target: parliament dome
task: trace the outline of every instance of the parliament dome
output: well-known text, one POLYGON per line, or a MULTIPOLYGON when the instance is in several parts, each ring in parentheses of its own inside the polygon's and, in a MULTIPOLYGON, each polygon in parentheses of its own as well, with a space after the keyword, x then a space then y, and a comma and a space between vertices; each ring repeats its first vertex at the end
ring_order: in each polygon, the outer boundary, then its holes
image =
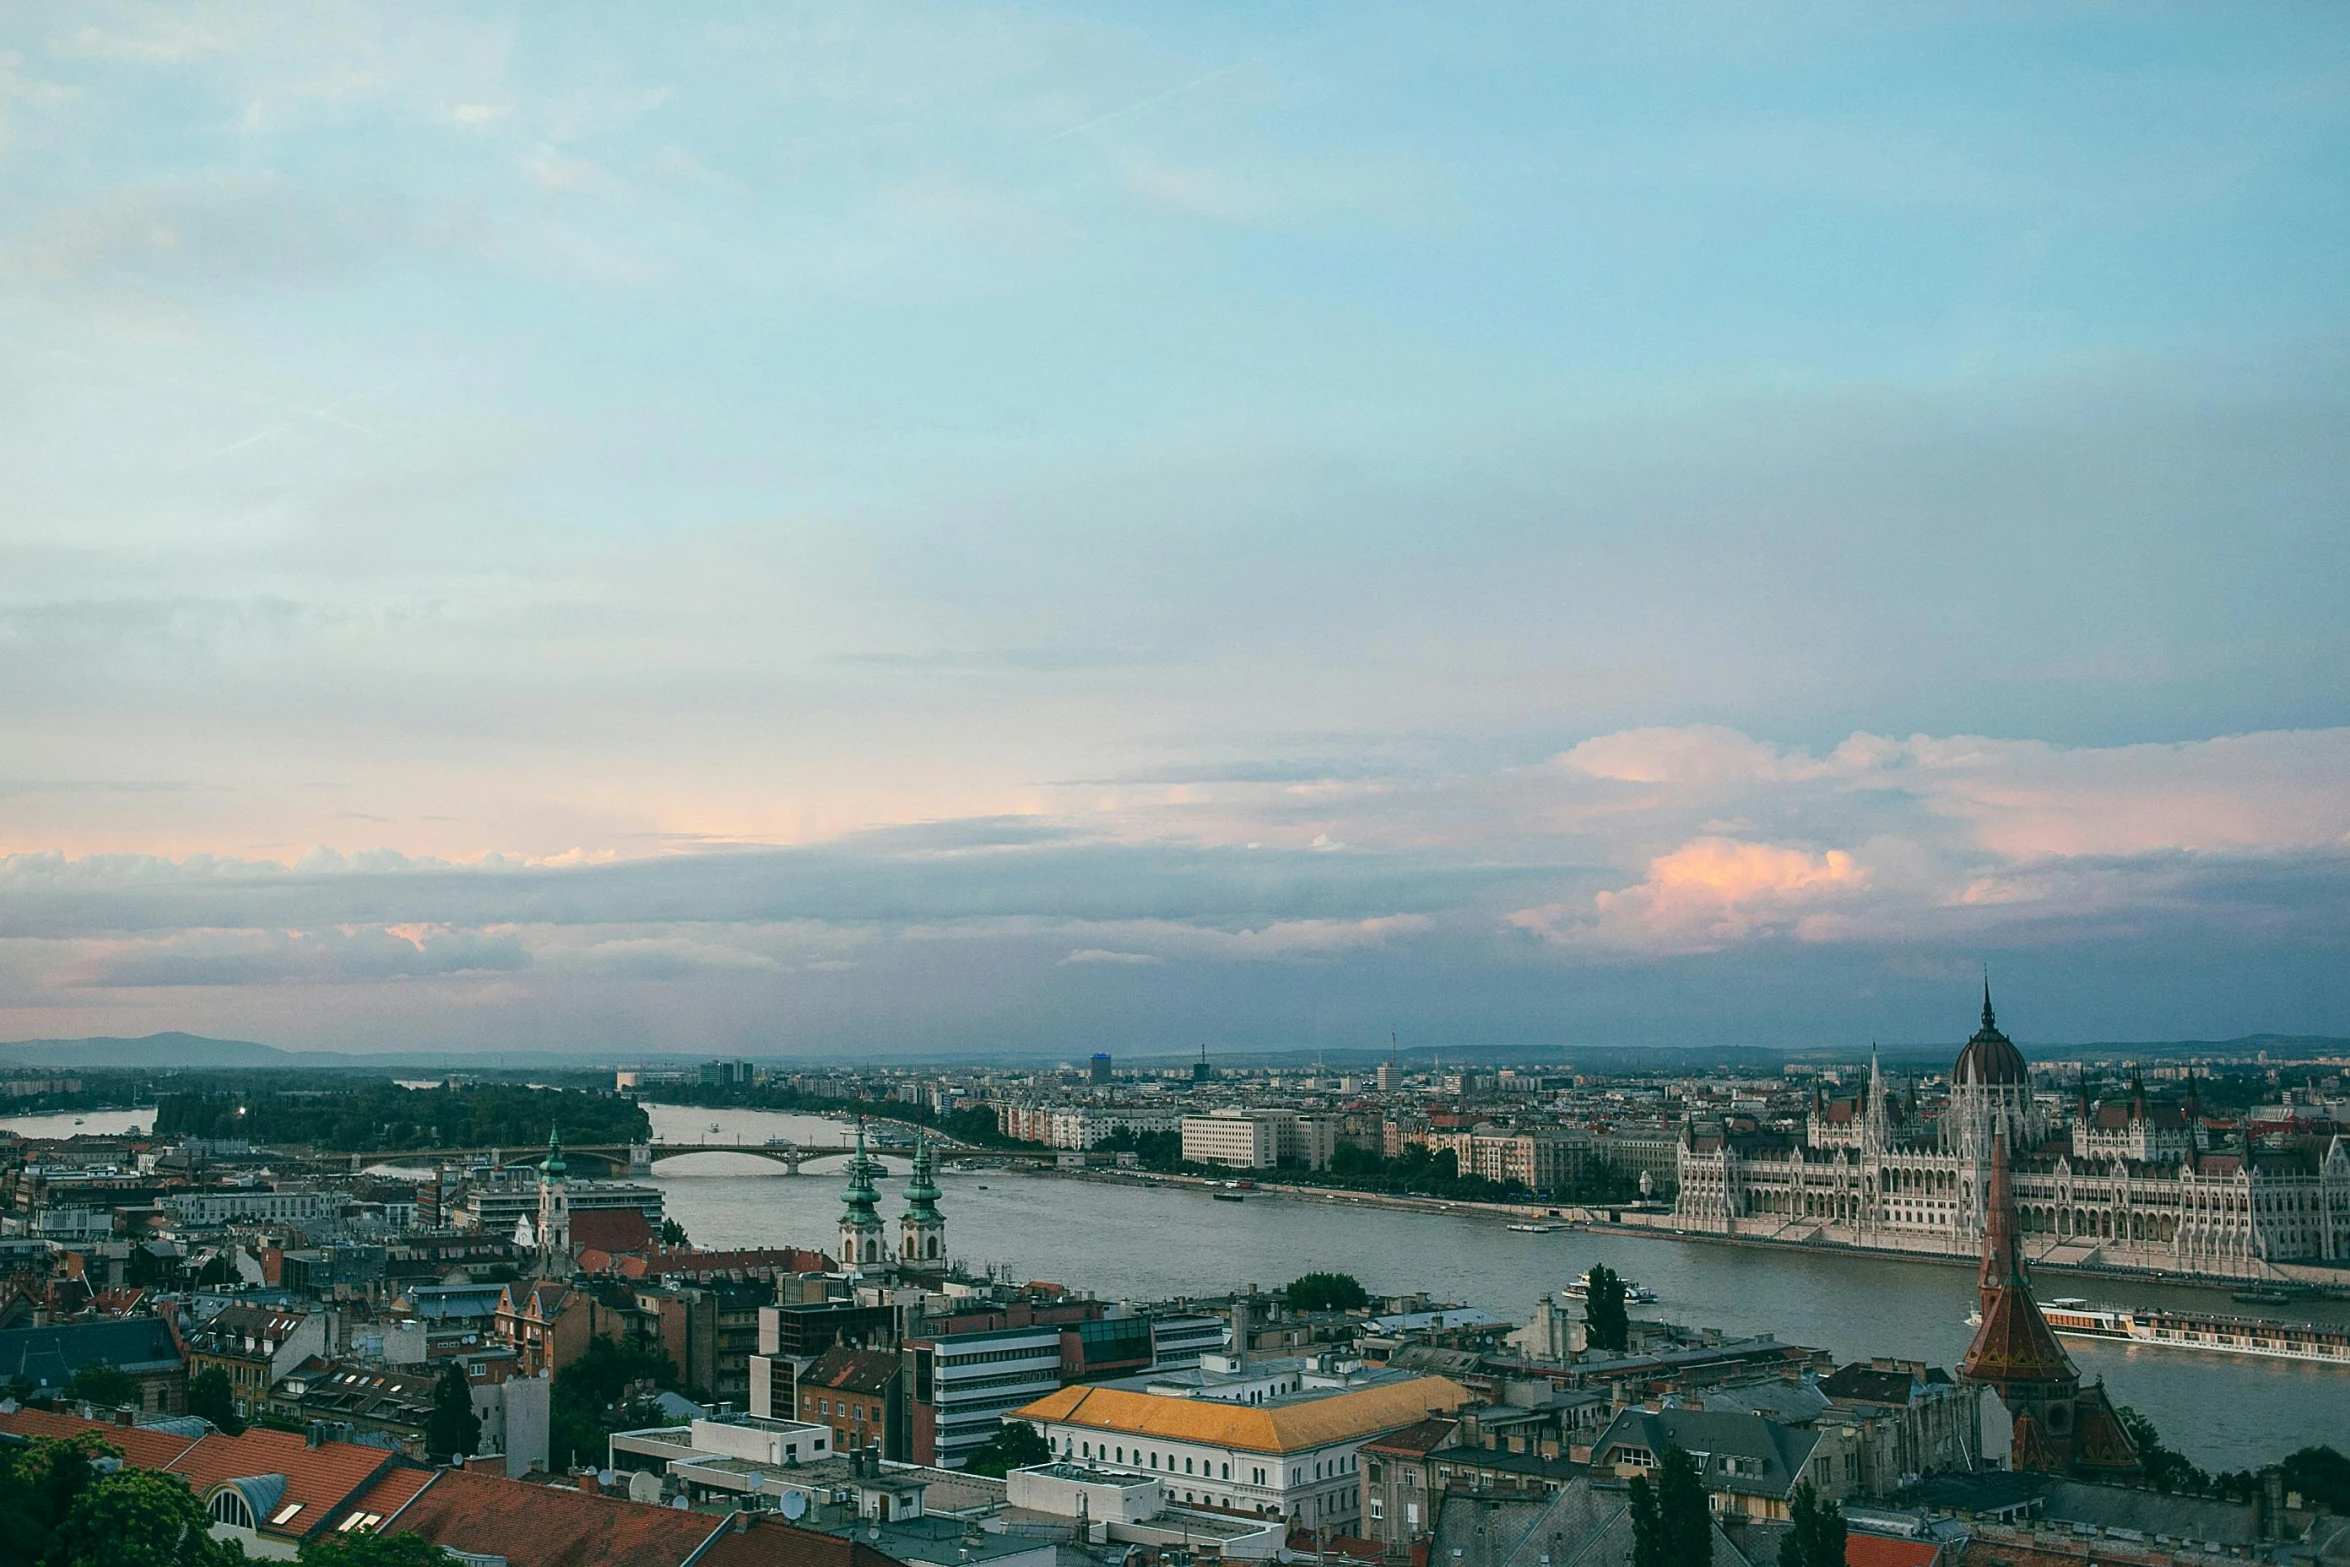
POLYGON ((1962 1048, 1952 1071, 1952 1086, 2024 1086, 2029 1084, 2029 1071, 2019 1049, 1997 1028, 1989 990, 1986 982, 1980 1029, 1962 1048))

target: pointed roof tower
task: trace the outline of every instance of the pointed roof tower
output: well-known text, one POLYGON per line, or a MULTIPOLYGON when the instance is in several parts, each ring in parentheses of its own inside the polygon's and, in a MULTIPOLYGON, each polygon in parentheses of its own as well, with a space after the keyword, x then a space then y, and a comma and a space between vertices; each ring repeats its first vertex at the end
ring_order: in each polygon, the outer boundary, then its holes
POLYGON ((918 1132, 916 1148, 913 1158, 910 1179, 905 1191, 907 1203, 906 1218, 923 1221, 940 1221, 937 1204, 943 1194, 934 1179, 933 1159, 926 1132, 918 1132))
POLYGON ((551 1125, 547 1156, 540 1166, 542 1176, 549 1181, 559 1181, 567 1178, 567 1165, 562 1154, 559 1129, 551 1125))
POLYGON ((2018 1390, 2042 1397, 2055 1383, 2077 1388, 2079 1376, 2031 1294, 2005 1137, 1993 1141, 1985 1241, 1979 1281, 1981 1323, 1959 1369, 1965 1379, 1997 1388, 2011 1408, 2017 1407, 2018 1390))
POLYGON ((880 1221, 876 1208, 879 1197, 874 1181, 872 1162, 867 1150, 864 1122, 860 1117, 856 1127, 855 1151, 848 1165, 848 1183, 842 1193, 844 1208, 841 1222, 844 1227, 879 1227, 880 1221))

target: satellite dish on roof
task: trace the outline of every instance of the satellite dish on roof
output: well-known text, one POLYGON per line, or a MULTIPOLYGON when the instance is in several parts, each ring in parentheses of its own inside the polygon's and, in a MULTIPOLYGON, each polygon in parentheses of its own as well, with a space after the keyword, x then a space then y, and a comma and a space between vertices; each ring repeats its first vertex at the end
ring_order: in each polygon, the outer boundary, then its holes
POLYGON ((662 1483, 659 1476, 650 1472, 641 1471, 630 1475, 627 1489, 631 1501, 657 1504, 661 1498, 662 1483))
POLYGON ((673 1509, 680 1510, 687 1510, 690 1505, 685 1495, 681 1494, 671 1500, 670 1504, 673 1509))
POLYGON ((783 1494, 780 1505, 780 1511, 787 1520, 798 1521, 807 1511, 807 1499, 803 1493, 796 1491, 788 1491, 783 1494))

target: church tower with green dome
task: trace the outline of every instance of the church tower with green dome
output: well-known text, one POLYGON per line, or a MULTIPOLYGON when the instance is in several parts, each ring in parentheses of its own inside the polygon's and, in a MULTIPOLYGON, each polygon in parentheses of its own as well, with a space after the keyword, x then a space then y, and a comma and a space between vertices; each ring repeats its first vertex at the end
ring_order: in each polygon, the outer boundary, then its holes
POLYGON ((839 1262, 843 1268, 852 1271, 862 1266, 883 1264, 888 1260, 884 1246, 884 1225, 877 1211, 879 1196, 874 1184, 874 1165, 867 1152, 863 1120, 857 1124, 855 1150, 848 1167, 849 1181, 842 1194, 844 1207, 839 1224, 839 1262))
POLYGON ((547 1156, 540 1166, 539 1209, 535 1232, 537 1251, 536 1272, 542 1277, 568 1277, 572 1268, 566 1164, 562 1154, 559 1129, 551 1127, 547 1156))
POLYGON ((912 1266, 941 1266, 945 1260, 945 1222, 937 1206, 942 1194, 934 1179, 933 1157, 926 1133, 918 1133, 910 1180, 906 1190, 907 1207, 901 1219, 901 1263, 912 1266))

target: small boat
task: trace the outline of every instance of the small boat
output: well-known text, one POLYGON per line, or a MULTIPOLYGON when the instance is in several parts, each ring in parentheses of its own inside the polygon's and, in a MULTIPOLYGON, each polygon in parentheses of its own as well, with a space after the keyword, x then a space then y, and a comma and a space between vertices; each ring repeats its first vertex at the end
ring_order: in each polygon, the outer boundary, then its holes
POLYGON ((1235 1192, 1217 1191, 1211 1193, 1212 1199, 1219 1202, 1240 1203, 1246 1200, 1242 1194, 1235 1192))
POLYGON ((1554 1233, 1558 1226, 1539 1223, 1521 1222, 1507 1225, 1507 1229, 1514 1232, 1532 1234, 1545 1234, 1554 1233))
MULTIPOLYGON (((1655 1302, 1660 1298, 1655 1291, 1630 1279, 1622 1279, 1627 1304, 1647 1304, 1655 1302)), ((1568 1299, 1580 1301, 1588 1299, 1589 1289, 1589 1271, 1566 1286, 1564 1293, 1568 1299)))
POLYGON ((1982 1321, 1982 1315, 1979 1307, 1971 1309, 1964 1320, 1967 1327, 1974 1328, 1980 1328, 1982 1321))
POLYGON ((2301 1292, 2289 1287, 2277 1286, 2251 1286, 2231 1292, 2231 1300, 2241 1304, 2272 1305, 2288 1304, 2302 1298, 2301 1292))

